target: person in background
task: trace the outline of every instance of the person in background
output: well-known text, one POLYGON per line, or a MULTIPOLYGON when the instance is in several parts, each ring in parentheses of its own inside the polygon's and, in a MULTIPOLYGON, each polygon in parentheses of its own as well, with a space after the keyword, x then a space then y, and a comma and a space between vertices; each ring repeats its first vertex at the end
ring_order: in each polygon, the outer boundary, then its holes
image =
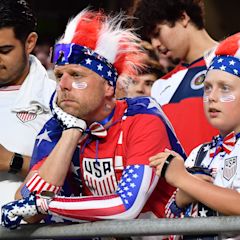
POLYGON ((50 44, 46 42, 42 42, 41 44, 37 44, 33 50, 33 55, 35 55, 45 68, 47 71, 49 78, 55 80, 55 76, 53 71, 53 67, 54 67, 52 63, 51 64, 50 53, 50 44))
POLYGON ((154 83, 151 92, 151 96, 156 99, 159 104, 162 105, 163 109, 173 126, 179 139, 188 155, 191 150, 199 144, 205 141, 209 141, 217 132, 207 121, 205 117, 202 104, 203 94, 203 83, 206 72, 206 65, 210 60, 212 55, 213 49, 217 46, 217 42, 210 37, 204 27, 204 8, 202 0, 143 0, 138 2, 134 15, 136 18, 136 26, 140 31, 142 38, 150 40, 154 48, 167 57, 174 61, 181 60, 180 64, 175 67, 172 71, 154 83))
POLYGON ((156 55, 155 51, 150 43, 146 41, 141 41, 141 45, 145 51, 147 53, 146 54, 143 60, 145 67, 140 73, 135 76, 132 77, 129 84, 127 88, 127 96, 129 97, 144 96, 150 96, 151 94, 151 89, 154 82, 158 79, 164 75, 163 70, 163 69, 160 64, 159 64, 157 55, 156 55))
POLYGON ((36 19, 32 9, 25 0, 18 1, 6 0, 1 0, 0 3, 0 94, 0 123, 1 127, 0 142, 0 189, 1 193, 0 202, 0 206, 10 201, 14 200, 15 193, 28 173, 30 160, 33 150, 36 136, 50 116, 49 103, 51 95, 55 88, 55 82, 50 80, 47 75, 46 71, 36 57, 30 55, 35 46, 37 40, 36 25, 36 19))
MULTIPOLYGON (((160 176, 164 176, 168 183, 178 188, 171 198, 166 208, 166 215, 169 217, 205 217, 221 215, 240 215, 240 204, 239 206, 240 197, 240 128, 240 33, 236 33, 222 41, 216 50, 215 55, 209 67, 204 84, 204 107, 206 116, 210 124, 219 130, 219 135, 215 136, 212 141, 200 145, 193 150, 185 162, 180 156, 173 151, 167 150, 150 158, 150 165, 156 168, 156 173, 160 176)), ((216 239, 216 237, 209 238, 195 236, 191 239, 216 239)))
POLYGON ((54 45, 53 58, 58 86, 56 93, 52 98, 51 105, 53 116, 45 125, 37 137, 29 175, 17 194, 20 200, 4 205, 2 214, 3 226, 12 229, 18 227, 22 218, 34 216, 33 221, 37 221, 36 216, 41 213, 53 223, 59 217, 61 222, 67 219, 73 221, 92 221, 108 219, 131 219, 139 217, 140 213, 148 212, 150 216, 163 217, 166 202, 174 190, 164 180, 156 177, 154 169, 150 168, 148 158, 166 148, 170 148, 185 157, 183 150, 169 122, 161 110, 160 106, 150 97, 129 98, 121 100, 116 100, 114 94, 119 73, 130 75, 142 66, 142 50, 137 37, 129 30, 121 27, 122 20, 126 17, 120 14, 114 17, 107 16, 102 12, 85 9, 68 23, 63 37, 54 45))

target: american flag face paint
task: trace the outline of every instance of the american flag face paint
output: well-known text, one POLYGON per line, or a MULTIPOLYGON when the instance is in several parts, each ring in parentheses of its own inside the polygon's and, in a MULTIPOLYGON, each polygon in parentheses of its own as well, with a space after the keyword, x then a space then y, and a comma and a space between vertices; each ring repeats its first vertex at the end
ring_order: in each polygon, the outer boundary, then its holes
MULTIPOLYGON (((236 99, 235 95, 229 93, 227 94, 221 94, 219 97, 219 101, 223 103, 228 102, 232 102, 236 100, 236 99)), ((205 93, 204 92, 203 101, 204 103, 209 102, 209 95, 205 93)))
POLYGON ((81 82, 73 81, 72 86, 73 88, 81 90, 86 89, 88 85, 86 82, 81 82))

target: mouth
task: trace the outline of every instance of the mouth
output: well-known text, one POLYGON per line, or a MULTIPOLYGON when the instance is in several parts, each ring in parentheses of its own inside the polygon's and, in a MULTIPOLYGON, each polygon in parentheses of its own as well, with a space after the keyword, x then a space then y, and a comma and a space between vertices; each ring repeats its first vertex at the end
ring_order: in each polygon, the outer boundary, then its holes
POLYGON ((209 112, 212 113, 220 112, 220 111, 214 108, 209 108, 209 112))
POLYGON ((168 55, 166 54, 170 51, 166 48, 163 48, 161 49, 160 47, 159 51, 161 54, 168 55))
POLYGON ((215 108, 209 108, 209 112, 208 110, 209 114, 209 115, 211 118, 215 118, 219 116, 219 113, 222 112, 215 108))

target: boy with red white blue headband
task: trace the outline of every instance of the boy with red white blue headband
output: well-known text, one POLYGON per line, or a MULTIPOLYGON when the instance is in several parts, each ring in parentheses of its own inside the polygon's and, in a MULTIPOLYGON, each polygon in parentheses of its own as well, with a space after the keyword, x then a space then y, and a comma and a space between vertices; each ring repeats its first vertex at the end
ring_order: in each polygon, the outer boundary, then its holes
POLYGON ((240 215, 240 207, 239 203, 240 199, 240 153, 239 149, 240 141, 240 46, 240 32, 227 38, 219 44, 215 52, 215 56, 212 61, 209 67, 204 84, 204 108, 206 116, 211 125, 219 129, 219 135, 213 138, 212 142, 206 143, 199 146, 191 152, 185 163, 181 157, 173 151, 167 150, 150 158, 150 166, 156 167, 156 173, 161 176, 164 176, 167 182, 177 188, 177 190, 170 199, 166 208, 166 213, 167 217, 181 217, 185 216, 198 217, 203 217, 221 215, 240 215))

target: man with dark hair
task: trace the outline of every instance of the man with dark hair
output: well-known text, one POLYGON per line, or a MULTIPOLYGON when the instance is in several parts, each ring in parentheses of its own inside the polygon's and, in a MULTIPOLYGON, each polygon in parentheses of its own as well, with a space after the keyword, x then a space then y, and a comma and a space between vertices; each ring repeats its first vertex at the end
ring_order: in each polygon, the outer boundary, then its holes
POLYGON ((209 36, 204 27, 204 14, 203 1, 199 0, 142 0, 137 4, 134 15, 138 18, 137 27, 144 38, 150 39, 154 47, 161 53, 174 60, 179 59, 181 60, 180 64, 169 73, 159 80, 154 83, 151 94, 163 107, 163 109, 171 121, 179 139, 188 154, 195 146, 202 142, 210 140, 212 135, 216 134, 216 130, 211 127, 207 122, 204 115, 202 103, 203 89, 203 82, 206 72, 206 64, 211 57, 211 50, 218 44, 209 36))
POLYGON ((28 170, 36 136, 44 124, 49 118, 49 114, 48 105, 51 95, 55 88, 55 82, 49 79, 45 70, 38 60, 30 54, 35 46, 37 40, 36 25, 37 25, 36 18, 31 8, 25 0, 1 0, 0 3, 0 94, 0 113, 1 117, 0 122, 1 127, 0 142, 0 189, 1 193, 0 202, 0 206, 14 199, 15 192, 20 185, 28 170))

